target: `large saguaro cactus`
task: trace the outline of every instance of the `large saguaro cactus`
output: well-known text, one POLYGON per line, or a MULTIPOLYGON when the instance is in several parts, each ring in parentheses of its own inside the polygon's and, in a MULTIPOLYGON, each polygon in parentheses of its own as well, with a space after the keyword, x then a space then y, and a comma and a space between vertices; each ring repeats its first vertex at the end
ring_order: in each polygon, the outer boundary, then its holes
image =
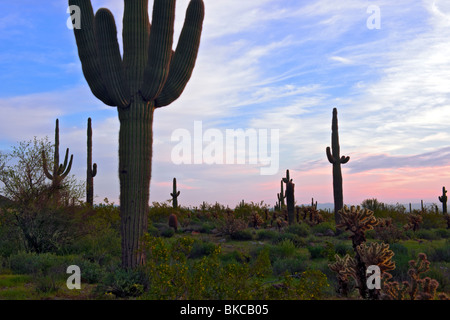
POLYGON ((338 129, 338 125, 337 110, 336 108, 333 109, 332 126, 332 147, 326 147, 326 153, 329 161, 333 166, 333 182, 334 204, 335 221, 337 225, 340 221, 339 209, 340 211, 343 207, 343 194, 342 179, 341 164, 345 164, 349 161, 350 157, 346 156, 340 156, 340 151, 338 129))
POLYGON ((447 212, 447 191, 444 186, 442 189, 442 196, 439 196, 438 198, 440 202, 442 202, 443 209, 443 213, 446 214, 447 212))
POLYGON ((87 135, 87 167, 86 190, 86 202, 91 206, 93 205, 94 193, 93 178, 96 176, 97 172, 97 165, 96 163, 92 164, 92 131, 91 118, 88 118, 87 135))
POLYGON ((172 51, 176 0, 154 0, 151 25, 149 21, 148 8, 148 0, 124 0, 123 34, 123 58, 120 54, 114 17, 108 9, 99 9, 95 15, 90 0, 69 0, 69 4, 80 7, 81 21, 80 29, 73 28, 84 75, 94 95, 107 105, 117 107, 120 124, 119 141, 119 165, 122 250, 122 267, 129 269, 144 263, 145 258, 140 241, 147 229, 147 219, 151 173, 153 112, 157 108, 167 106, 180 96, 192 74, 198 52, 204 16, 204 4, 202 0, 191 0, 188 7, 185 20, 176 49, 172 51))
POLYGON ((295 184, 294 184, 292 179, 290 179, 289 170, 286 170, 286 177, 281 179, 285 184, 286 182, 286 194, 285 192, 286 203, 288 215, 288 222, 290 226, 294 223, 294 219, 295 199, 294 190, 295 184))
POLYGON ((45 152, 46 151, 42 150, 42 157, 44 173, 48 179, 52 181, 52 186, 54 190, 55 194, 55 203, 59 205, 60 197, 60 189, 62 181, 66 178, 70 171, 72 166, 73 158, 72 154, 69 162, 69 148, 66 149, 65 158, 63 164, 59 164, 59 121, 60 120, 56 119, 55 130, 55 142, 53 164, 53 168, 49 171, 45 152))

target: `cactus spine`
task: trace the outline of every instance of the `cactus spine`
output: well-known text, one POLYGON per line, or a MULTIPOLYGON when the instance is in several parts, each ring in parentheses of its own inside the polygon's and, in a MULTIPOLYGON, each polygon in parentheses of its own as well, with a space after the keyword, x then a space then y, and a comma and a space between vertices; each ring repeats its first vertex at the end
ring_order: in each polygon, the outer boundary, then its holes
POLYGON ((70 171, 72 166, 73 158, 72 154, 68 162, 69 148, 66 149, 65 159, 63 164, 59 164, 59 121, 60 120, 56 119, 55 132, 55 146, 53 167, 51 172, 49 171, 45 152, 46 151, 42 150, 42 157, 44 173, 48 179, 52 181, 52 186, 55 191, 55 201, 58 205, 60 196, 59 190, 61 186, 62 181, 66 178, 70 171))
POLYGON ((93 94, 107 105, 117 107, 120 124, 119 141, 119 165, 122 254, 122 266, 127 269, 132 269, 144 263, 145 257, 140 240, 147 230, 147 219, 151 173, 151 167, 153 132, 152 127, 154 110, 168 105, 177 99, 182 93, 191 76, 196 60, 199 47, 204 15, 204 4, 202 0, 191 0, 188 7, 185 20, 176 49, 172 50, 176 0, 154 0, 152 22, 150 26, 148 11, 148 0, 124 0, 123 33, 123 58, 120 54, 114 17, 108 9, 100 8, 94 16, 91 0, 69 0, 69 5, 77 5, 81 11, 81 28, 74 31, 83 72, 93 94))
POLYGON ((326 150, 327 157, 330 163, 333 164, 333 182, 334 204, 335 221, 337 225, 340 221, 339 212, 343 207, 343 194, 342 179, 341 164, 345 164, 349 161, 350 157, 346 156, 340 156, 340 151, 338 131, 338 125, 337 110, 335 107, 333 110, 332 127, 332 147, 327 147, 326 150))
POLYGON ((292 179, 290 179, 289 170, 286 170, 286 177, 281 180, 285 183, 286 183, 286 195, 285 193, 287 207, 288 221, 289 225, 293 225, 295 217, 294 211, 295 207, 295 202, 294 189, 295 185, 292 181, 292 179))
POLYGON ((446 214, 447 212, 447 194, 446 196, 447 191, 444 186, 442 189, 442 196, 439 196, 438 198, 440 202, 442 202, 443 209, 443 213, 446 214))
POLYGON ((176 178, 173 178, 173 192, 169 194, 172 196, 172 200, 173 208, 178 208, 178 203, 177 199, 180 194, 180 191, 177 191, 176 178))
POLYGON ((88 118, 87 135, 87 167, 86 190, 86 202, 91 206, 93 205, 94 193, 93 178, 96 176, 97 172, 97 165, 96 163, 92 164, 92 135, 91 118, 88 118))

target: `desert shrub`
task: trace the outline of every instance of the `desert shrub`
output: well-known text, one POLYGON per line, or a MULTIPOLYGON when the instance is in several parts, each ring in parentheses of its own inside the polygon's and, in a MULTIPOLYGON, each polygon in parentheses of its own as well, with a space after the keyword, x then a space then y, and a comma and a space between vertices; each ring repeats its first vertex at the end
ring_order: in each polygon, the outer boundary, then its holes
POLYGON ((68 252, 82 256, 86 260, 99 264, 100 266, 104 266, 119 260, 121 259, 121 240, 117 231, 110 228, 97 233, 98 234, 89 234, 77 240, 68 250, 68 252))
POLYGON ((216 247, 217 246, 213 243, 208 241, 202 241, 196 240, 198 241, 194 241, 192 248, 189 253, 188 258, 194 259, 209 255, 215 251, 216 247))
POLYGON ((172 228, 166 228, 161 231, 161 236, 166 238, 170 238, 174 236, 175 232, 172 228))
POLYGON ((268 276, 271 275, 273 271, 270 259, 270 255, 268 247, 264 247, 259 253, 257 257, 253 263, 250 269, 251 274, 257 277, 259 277, 263 278, 268 276))
POLYGON ((253 238, 252 232, 249 230, 238 230, 230 234, 231 239, 239 241, 245 241, 252 240, 253 238))
POLYGON ((435 262, 439 261, 444 262, 450 262, 450 244, 449 246, 448 244, 441 247, 438 247, 428 254, 429 260, 430 261, 435 262))
POLYGON ((421 214, 421 215, 423 219, 422 224, 422 228, 427 229, 445 228, 446 226, 446 222, 444 218, 442 213, 436 213, 435 211, 429 210, 425 210, 425 212, 421 214))
POLYGON ((221 219, 218 223, 218 228, 219 233, 226 235, 230 235, 236 232, 241 231, 247 228, 247 223, 241 218, 237 218, 232 211, 228 211, 223 219, 221 219))
POLYGON ((307 243, 305 239, 296 234, 285 232, 281 233, 278 233, 277 237, 274 239, 272 239, 272 244, 278 244, 286 240, 287 240, 291 241, 294 245, 294 246, 298 248, 303 247, 307 244, 305 243, 307 243))
POLYGON ((256 234, 256 239, 259 240, 272 240, 277 238, 279 234, 279 233, 273 230, 268 230, 262 229, 264 230, 258 230, 256 234))
POLYGON ((215 225, 213 223, 209 222, 203 222, 198 230, 198 231, 202 233, 210 234, 213 229, 215 229, 215 225))
POLYGON ((306 224, 302 224, 295 224, 288 226, 285 230, 286 233, 291 233, 296 235, 300 237, 306 237, 310 234, 311 230, 311 228, 306 224))
MULTIPOLYGON (((240 251, 236 250, 233 251, 228 253, 225 253, 220 255, 220 259, 224 264, 233 263, 242 263, 247 262, 249 261, 249 257, 240 251)), ((256 256, 258 254, 255 254, 255 258, 256 256)))
POLYGON ((327 289, 329 286, 326 275, 319 270, 307 270, 302 272, 299 283, 297 287, 298 292, 302 300, 319 300, 323 299, 326 294, 327 289))
POLYGON ((37 254, 32 252, 30 253, 20 252, 9 257, 9 268, 16 274, 41 274, 41 273, 45 275, 51 272, 65 273, 67 266, 72 264, 73 257, 69 256, 58 256, 54 254, 50 253, 37 254))
POLYGON ((300 273, 306 270, 308 266, 306 261, 298 258, 299 257, 289 257, 285 258, 281 258, 274 261, 272 265, 273 267, 273 271, 274 275, 280 276, 287 272, 290 274, 300 273))
POLYGON ((276 245, 270 247, 271 256, 274 257, 274 256, 284 258, 289 257, 294 255, 296 251, 296 248, 294 244, 291 240, 287 239, 280 242, 276 245))
POLYGON ((353 250, 352 245, 341 242, 339 242, 335 244, 335 252, 341 256, 345 256, 347 254, 353 254, 353 250))
POLYGON ((160 236, 160 233, 159 229, 152 224, 150 223, 147 231, 149 235, 157 237, 158 236, 160 236))
POLYGON ((57 281, 54 275, 46 275, 44 276, 35 276, 34 279, 35 287, 35 291, 38 293, 53 293, 59 290, 59 286, 57 285, 57 281))
POLYGON ((307 248, 310 253, 311 257, 311 259, 317 259, 326 257, 326 252, 324 247, 322 246, 308 246, 307 248))
POLYGON ((102 283, 98 287, 97 291, 104 293, 109 293, 113 294, 117 297, 123 298, 128 297, 136 297, 142 295, 148 284, 145 273, 141 271, 130 270, 126 270, 119 268, 113 272, 107 274, 102 283))
POLYGON ((436 236, 439 238, 446 239, 450 238, 450 229, 439 228, 432 231, 436 234, 436 236))
POLYGON ((439 235, 432 231, 432 230, 421 229, 417 231, 416 230, 416 234, 417 238, 421 239, 430 240, 438 240, 440 239, 439 235))
POLYGON ((80 260, 75 262, 74 263, 74 264, 80 267, 81 276, 81 280, 84 282, 92 284, 92 283, 96 283, 100 282, 104 274, 105 270, 97 263, 84 260, 80 260))
POLYGON ((320 233, 324 234, 327 230, 332 230, 333 232, 337 232, 336 231, 335 223, 329 222, 324 222, 317 225, 316 225, 311 228, 313 234, 314 233, 320 233))

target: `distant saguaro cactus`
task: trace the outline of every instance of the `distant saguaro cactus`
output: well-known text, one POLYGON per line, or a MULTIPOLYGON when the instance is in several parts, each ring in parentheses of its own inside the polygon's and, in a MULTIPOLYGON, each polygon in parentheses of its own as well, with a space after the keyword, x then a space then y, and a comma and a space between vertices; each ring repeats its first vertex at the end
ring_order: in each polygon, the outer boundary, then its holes
POLYGON ((62 182, 67 176, 70 172, 73 160, 73 155, 71 155, 69 162, 68 158, 69 152, 69 148, 66 149, 65 159, 63 164, 59 164, 59 121, 60 120, 56 119, 55 132, 55 148, 53 160, 53 167, 51 172, 49 171, 45 152, 43 149, 42 153, 42 157, 43 165, 44 172, 47 178, 52 181, 52 185, 55 191, 56 199, 56 203, 59 203, 60 199, 59 200, 60 195, 59 190, 62 182))
POLYGON ((332 147, 327 147, 326 150, 327 157, 330 163, 333 164, 333 182, 334 204, 335 221, 337 225, 340 221, 339 212, 343 207, 343 192, 342 179, 341 164, 345 164, 349 161, 350 157, 346 156, 340 156, 340 149, 338 131, 338 125, 337 110, 335 107, 333 110, 332 127, 332 147))
POLYGON ((279 207, 281 211, 283 207, 284 209, 285 204, 284 200, 286 197, 284 191, 283 180, 281 180, 280 183, 281 189, 280 193, 277 194, 277 196, 279 203, 279 207))
POLYGON ((171 193, 170 194, 172 198, 173 209, 178 207, 178 203, 177 199, 180 194, 180 191, 177 191, 177 189, 176 178, 173 178, 173 192, 171 193))
POLYGON ((295 185, 292 181, 292 179, 290 179, 289 170, 286 170, 286 176, 282 181, 287 184, 286 185, 286 196, 285 194, 286 199, 287 209, 288 219, 289 225, 293 224, 295 219, 295 215, 294 211, 295 207, 295 200, 294 189, 295 185))
POLYGON ((443 213, 446 214, 447 212, 447 194, 446 196, 447 191, 444 186, 442 189, 442 196, 439 196, 438 198, 440 202, 442 202, 443 209, 443 213))
POLYGON ((92 164, 92 133, 91 118, 88 118, 87 133, 87 167, 86 190, 86 201, 89 205, 93 206, 94 193, 93 178, 96 176, 97 172, 97 165, 96 163, 92 164))
POLYGON ((122 268, 132 269, 145 263, 145 251, 140 240, 147 231, 153 133, 152 127, 154 110, 168 105, 180 97, 191 76, 196 61, 199 48, 204 16, 204 0, 191 0, 188 6, 185 20, 175 51, 172 51, 176 0, 153 0, 152 24, 150 24, 148 12, 148 0, 124 0, 123 31, 123 57, 120 53, 114 16, 108 9, 100 8, 94 16, 91 0, 69 0, 69 5, 79 6, 81 19, 80 28, 73 28, 84 75, 93 94, 106 105, 117 107, 120 124, 119 141, 120 212, 121 218, 122 254, 122 268))

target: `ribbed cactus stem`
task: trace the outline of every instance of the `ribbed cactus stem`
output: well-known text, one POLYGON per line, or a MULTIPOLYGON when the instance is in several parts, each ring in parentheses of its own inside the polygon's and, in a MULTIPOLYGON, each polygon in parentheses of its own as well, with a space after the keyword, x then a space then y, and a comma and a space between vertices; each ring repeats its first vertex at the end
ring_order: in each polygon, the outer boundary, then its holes
POLYGON ((286 193, 285 193, 287 209, 288 219, 288 221, 290 225, 294 223, 295 215, 294 211, 295 207, 295 200, 294 189, 295 185, 292 181, 292 179, 290 179, 289 170, 286 170, 286 177, 282 179, 282 182, 286 183, 286 193))
POLYGON ((93 179, 97 173, 97 163, 92 164, 92 129, 91 118, 88 118, 87 133, 87 167, 86 190, 86 201, 89 205, 93 206, 94 192, 93 179))
POLYGON ((447 191, 444 186, 442 189, 442 196, 439 196, 438 198, 440 202, 442 202, 443 209, 443 213, 446 214, 447 212, 447 194, 446 196, 447 191))
POLYGON ((101 9, 94 15, 90 0, 69 0, 69 5, 77 5, 81 10, 81 28, 74 31, 84 75, 94 95, 107 105, 116 106, 120 123, 119 142, 119 164, 122 253, 122 266, 128 270, 144 263, 145 259, 140 240, 147 230, 147 221, 151 172, 153 111, 157 108, 169 105, 181 95, 192 74, 199 48, 204 16, 204 0, 191 0, 188 6, 184 23, 175 52, 172 51, 176 0, 154 0, 151 25, 148 13, 148 0, 124 0, 123 33, 123 58, 120 54, 114 17, 108 9, 101 9))
POLYGON ((173 192, 169 194, 172 196, 172 200, 173 208, 178 208, 178 203, 177 199, 180 194, 180 191, 177 191, 177 189, 176 178, 173 178, 173 192))
POLYGON ((59 121, 60 120, 56 119, 55 132, 55 141, 53 161, 53 167, 51 171, 49 170, 47 162, 46 155, 44 150, 42 150, 42 157, 44 173, 48 179, 52 181, 52 185, 55 191, 56 203, 59 203, 59 199, 60 195, 59 190, 62 182, 70 172, 73 160, 73 155, 71 155, 69 162, 69 148, 66 149, 65 158, 63 164, 59 164, 59 121))
POLYGON ((278 194, 277 195, 279 202, 280 209, 282 209, 285 205, 284 199, 286 198, 284 191, 284 189, 283 180, 280 181, 280 186, 281 192, 278 194))
POLYGON ((335 222, 338 224, 340 221, 339 212, 343 207, 343 192, 342 179, 341 164, 345 164, 349 161, 350 157, 346 156, 340 156, 340 150, 338 130, 338 125, 337 110, 335 107, 333 110, 332 127, 332 147, 327 147, 326 150, 327 157, 329 161, 333 166, 333 182, 334 204, 335 222))

